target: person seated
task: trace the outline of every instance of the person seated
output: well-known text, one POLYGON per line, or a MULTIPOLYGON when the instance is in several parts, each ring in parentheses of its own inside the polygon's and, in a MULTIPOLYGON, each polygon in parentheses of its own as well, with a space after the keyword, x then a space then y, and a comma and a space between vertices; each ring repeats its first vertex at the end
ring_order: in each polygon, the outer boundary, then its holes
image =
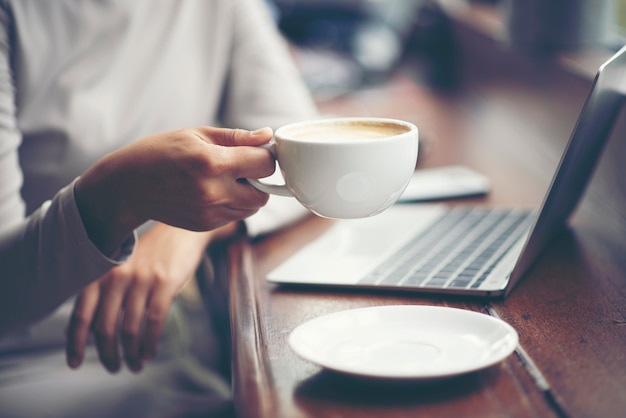
POLYGON ((191 329, 198 317, 180 314, 177 293, 191 282, 211 241, 231 234, 242 217, 250 235, 271 231, 305 215, 306 211, 289 198, 266 197, 239 179, 270 174, 270 154, 254 146, 269 140, 272 132, 259 127, 275 128, 290 122, 318 117, 316 107, 263 1, 257 0, 176 1, 126 0, 55 1, 9 0, 0 3, 0 269, 3 281, 0 350, 0 415, 5 416, 144 416, 168 416, 215 412, 230 403, 227 381, 196 353, 190 342, 215 340, 205 325, 191 329), (208 333, 200 339, 188 336, 199 329, 208 333), (59 362, 66 350, 69 368, 59 362), (88 350, 89 338, 91 332, 95 350, 88 350))

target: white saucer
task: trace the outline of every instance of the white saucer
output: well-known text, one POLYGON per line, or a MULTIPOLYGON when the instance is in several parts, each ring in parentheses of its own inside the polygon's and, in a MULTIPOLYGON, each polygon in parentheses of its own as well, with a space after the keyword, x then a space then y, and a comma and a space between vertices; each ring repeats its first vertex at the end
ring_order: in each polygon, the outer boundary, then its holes
POLYGON ((433 379, 453 376, 482 369, 498 363, 513 352, 518 342, 518 336, 513 327, 501 320, 481 313, 467 310, 445 307, 408 305, 404 306, 385 306, 357 309, 338 312, 313 319, 295 328, 289 337, 289 345, 301 357, 326 369, 358 376, 391 379, 433 379))

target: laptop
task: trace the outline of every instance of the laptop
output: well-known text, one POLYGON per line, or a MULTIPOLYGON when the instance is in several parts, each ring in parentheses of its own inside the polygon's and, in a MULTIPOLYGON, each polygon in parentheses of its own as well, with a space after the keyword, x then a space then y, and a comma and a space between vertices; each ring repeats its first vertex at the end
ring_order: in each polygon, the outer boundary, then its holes
POLYGON ((576 207, 592 174, 623 103, 626 86, 626 46, 600 67, 598 71, 539 211, 505 208, 461 207, 443 204, 416 204, 398 203, 380 214, 369 218, 337 221, 321 236, 304 247, 268 274, 266 279, 273 283, 314 286, 332 286, 415 291, 496 297, 507 296, 554 237, 564 229, 568 219, 576 207))

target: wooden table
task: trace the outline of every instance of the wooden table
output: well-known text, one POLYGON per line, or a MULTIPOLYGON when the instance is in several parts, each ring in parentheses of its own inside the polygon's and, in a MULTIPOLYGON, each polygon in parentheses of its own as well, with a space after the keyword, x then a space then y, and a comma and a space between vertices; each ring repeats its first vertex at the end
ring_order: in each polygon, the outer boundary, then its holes
MULTIPOLYGON (((621 166, 626 159, 625 145, 626 124, 620 119, 586 198, 571 222, 572 227, 551 245, 523 281, 506 300, 491 301, 467 298, 341 290, 281 288, 264 281, 265 274, 331 225, 332 221, 312 217, 254 242, 244 237, 212 250, 216 279, 225 281, 228 292, 232 349, 232 376, 237 413, 242 417, 290 418, 305 417, 626 417, 626 187, 621 166), (297 357, 287 345, 287 336, 297 325, 321 315, 352 308, 395 304, 451 306, 497 315, 515 327, 520 337, 519 349, 506 360, 485 370, 437 382, 385 383, 359 380, 326 371, 297 357)), ((324 111, 335 114, 389 116, 415 122, 423 140, 418 168, 462 163, 488 175, 494 184, 488 197, 459 200, 465 204, 538 207, 584 100, 589 82, 568 80, 552 74, 513 81, 497 77, 475 80, 455 96, 440 95, 414 83, 404 71, 385 83, 321 105, 324 111)))

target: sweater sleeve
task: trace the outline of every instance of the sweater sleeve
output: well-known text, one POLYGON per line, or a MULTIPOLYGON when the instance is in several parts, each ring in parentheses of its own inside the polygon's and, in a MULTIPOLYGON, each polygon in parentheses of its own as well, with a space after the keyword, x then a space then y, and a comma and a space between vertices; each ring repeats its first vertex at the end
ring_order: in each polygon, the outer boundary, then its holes
POLYGON ((42 318, 59 306, 63 301, 109 270, 125 261, 131 254, 137 238, 133 232, 113 257, 107 257, 90 241, 84 228, 74 197, 73 189, 75 181, 58 193, 52 200, 45 203, 25 220, 0 234, 0 271, 2 271, 2 292, 0 292, 0 335, 19 327, 33 322, 42 318))
POLYGON ((58 193, 53 200, 45 203, 29 217, 25 217, 25 206, 21 197, 22 173, 19 163, 18 151, 22 137, 17 125, 14 88, 11 70, 11 50, 10 46, 11 26, 10 14, 4 3, 0 1, 0 336, 11 330, 33 322, 45 316, 80 289, 126 259, 134 245, 134 236, 130 237, 114 258, 105 257, 87 237, 73 196, 73 183, 58 193))
POLYGON ((231 54, 231 63, 222 117, 226 126, 253 129, 269 126, 275 129, 282 125, 300 120, 316 118, 318 114, 315 104, 303 79, 290 54, 286 40, 282 37, 270 15, 268 8, 262 0, 237 0, 232 2, 234 10, 233 27, 233 42, 231 54))

